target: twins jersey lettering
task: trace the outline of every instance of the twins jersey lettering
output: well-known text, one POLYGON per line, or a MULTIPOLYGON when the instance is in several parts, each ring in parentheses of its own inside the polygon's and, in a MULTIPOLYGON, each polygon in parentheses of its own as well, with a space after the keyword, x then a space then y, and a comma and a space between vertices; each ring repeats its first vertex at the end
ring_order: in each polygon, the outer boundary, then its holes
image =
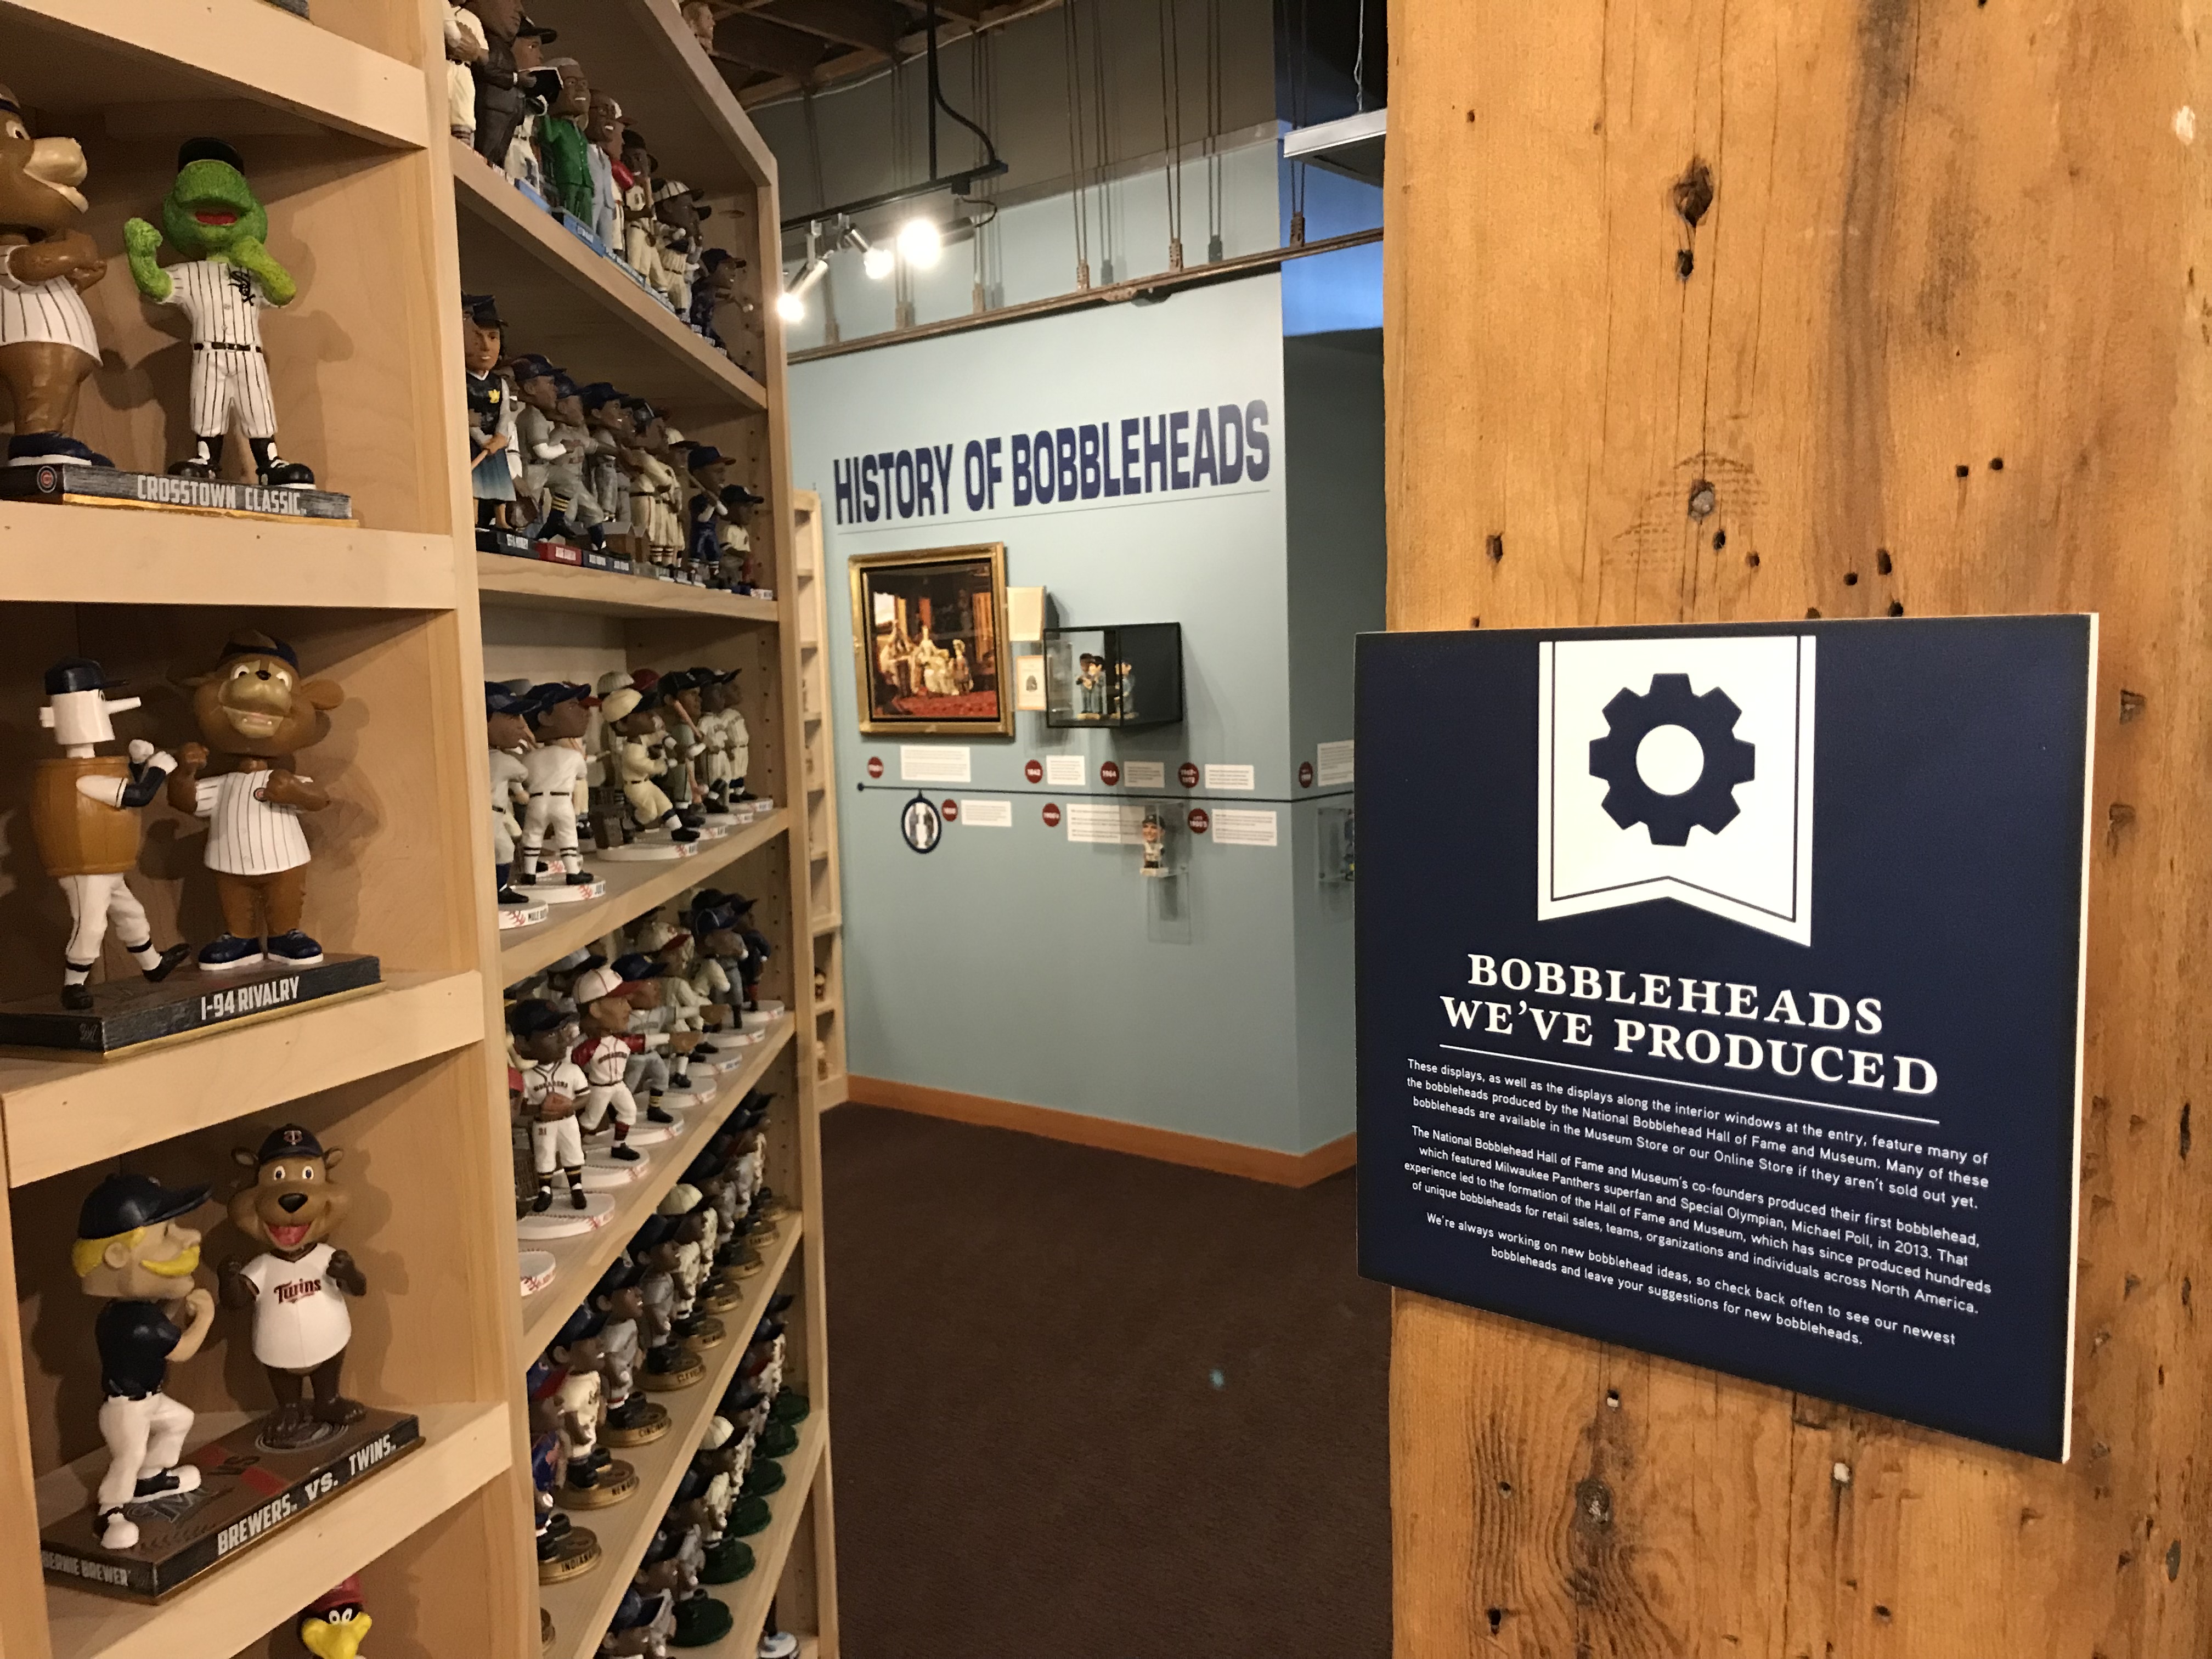
POLYGON ((261 1255, 242 1270, 258 1291, 253 1307, 252 1348, 261 1364, 281 1370, 301 1371, 312 1370, 346 1347, 350 1337, 349 1314, 343 1292, 325 1275, 335 1250, 327 1244, 318 1244, 295 1261, 274 1254, 261 1255))
POLYGON ((209 869, 236 875, 269 875, 308 863, 310 855, 296 808, 260 800, 256 793, 271 775, 267 772, 231 774, 197 781, 195 815, 211 820, 204 861, 209 869))
POLYGON ((242 269, 222 261, 201 260, 167 267, 173 285, 167 302, 185 311, 191 329, 191 416, 194 434, 206 438, 224 434, 234 419, 249 439, 271 440, 276 434, 275 410, 257 312, 270 305, 255 279, 242 269))
POLYGON ((97 361, 100 352, 88 310, 75 287, 65 277, 27 284, 13 276, 12 265, 15 247, 0 251, 0 345, 31 342, 70 344, 97 361))

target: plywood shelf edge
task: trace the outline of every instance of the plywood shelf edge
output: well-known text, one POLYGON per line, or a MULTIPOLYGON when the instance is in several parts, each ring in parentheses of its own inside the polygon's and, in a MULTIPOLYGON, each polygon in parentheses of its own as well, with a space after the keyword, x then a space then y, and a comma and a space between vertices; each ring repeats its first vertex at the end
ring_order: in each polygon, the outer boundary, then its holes
POLYGON ((16 1050, 0 1054, 0 1127, 4 1128, 11 1187, 96 1164, 173 1136, 220 1123, 474 1042, 483 1036, 483 986, 477 969, 453 973, 394 972, 380 986, 249 1024, 216 1027, 199 1036, 105 1059, 53 1058, 16 1050))
POLYGON ((421 149, 427 144, 428 116, 420 70, 257 0, 0 0, 0 35, 27 27, 59 33, 172 65, 183 82, 203 82, 208 92, 240 97, 307 118, 325 127, 392 147, 421 149))
POLYGON ((692 887, 708 883, 713 877, 786 832, 791 819, 787 809, 779 808, 765 820, 737 830, 692 856, 649 863, 604 863, 593 867, 607 880, 608 894, 599 900, 567 905, 545 924, 524 931, 501 949, 500 962, 501 984, 512 985, 621 926, 672 900, 692 887))
MULTIPOLYGON (((46 1593, 54 1659, 170 1659, 234 1653, 292 1616, 319 1592, 303 1586, 334 1584, 369 1564, 507 1469, 514 1452, 507 1402, 412 1407, 422 1425, 422 1444, 155 1607, 129 1602, 51 1584, 46 1593)), ((202 1417, 196 1441, 249 1419, 243 1413, 202 1417)), ((67 1468, 41 1480, 42 1498, 87 1478, 67 1468)), ((104 1467, 104 1449, 89 1461, 104 1467)))

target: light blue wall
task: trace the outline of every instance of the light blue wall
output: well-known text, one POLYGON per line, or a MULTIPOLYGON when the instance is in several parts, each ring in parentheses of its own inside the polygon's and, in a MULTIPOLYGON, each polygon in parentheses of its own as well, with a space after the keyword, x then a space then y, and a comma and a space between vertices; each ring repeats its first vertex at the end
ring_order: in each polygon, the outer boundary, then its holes
MULTIPOLYGON (((1385 625, 1385 547, 1382 352, 1379 330, 1289 338, 1284 343, 1286 417, 1285 499, 1291 742, 1294 761, 1315 762, 1317 745, 1352 737, 1354 638, 1385 625)), ((1317 787, 1293 813, 1297 830, 1292 884, 1297 988, 1300 1132, 1305 1146, 1318 1146, 1352 1131, 1355 1080, 1352 1002, 1353 887, 1320 884, 1319 818, 1324 791, 1317 787)), ((1341 793, 1329 805, 1349 805, 1341 793)))
POLYGON ((1284 392, 1279 279, 1271 275, 1182 292, 1161 305, 1103 307, 802 364, 791 374, 794 481, 823 493, 839 779, 849 1063, 853 1072, 1298 1152, 1310 1146, 1300 1104, 1295 921, 1289 594, 1285 547, 1284 392), (1004 540, 1012 584, 1046 586, 1068 623, 1176 621, 1183 624, 1189 713, 1184 726, 1115 738, 1099 732, 1046 732, 1041 714, 1021 714, 1016 739, 970 742, 973 785, 928 787, 930 797, 1012 799, 1012 830, 951 825, 934 854, 910 853, 896 830, 907 788, 858 790, 872 754, 897 783, 901 743, 858 733, 845 561, 852 555, 1004 540), (835 461, 855 453, 951 442, 1160 410, 1257 401, 1268 407, 1270 473, 1259 485, 1021 508, 969 511, 957 460, 954 512, 902 521, 836 525, 835 461), (1074 844, 1042 822, 1042 804, 1097 798, 1099 761, 1160 760, 1177 817, 1189 802, 1173 778, 1183 759, 1254 765, 1258 787, 1208 805, 1275 804, 1281 844, 1270 849, 1187 843, 1188 875, 1169 884, 1145 879, 1136 848, 1074 844), (1023 778, 1028 757, 1081 753, 1088 790, 1044 790, 1023 778))

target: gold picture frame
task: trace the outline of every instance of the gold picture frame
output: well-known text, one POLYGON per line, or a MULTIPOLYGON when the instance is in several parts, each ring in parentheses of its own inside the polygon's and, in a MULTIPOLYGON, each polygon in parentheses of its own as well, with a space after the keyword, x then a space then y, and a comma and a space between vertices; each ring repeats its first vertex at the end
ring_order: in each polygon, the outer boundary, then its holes
POLYGON ((1004 544, 992 543, 924 550, 848 557, 853 645, 860 731, 866 735, 1012 737, 1015 730, 1012 661, 1009 640, 1004 544))

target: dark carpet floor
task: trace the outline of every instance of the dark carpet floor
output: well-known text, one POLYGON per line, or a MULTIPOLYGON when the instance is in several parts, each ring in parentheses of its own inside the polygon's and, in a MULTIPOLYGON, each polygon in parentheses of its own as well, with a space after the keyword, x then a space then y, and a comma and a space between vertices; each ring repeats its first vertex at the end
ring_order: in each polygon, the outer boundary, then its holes
POLYGON ((1353 1181, 1348 1173, 1299 1192, 997 1130, 851 1104, 823 1119, 838 1577, 844 1651, 852 1659, 1378 1659, 1389 1653, 1386 1291, 1355 1274, 1353 1181))

